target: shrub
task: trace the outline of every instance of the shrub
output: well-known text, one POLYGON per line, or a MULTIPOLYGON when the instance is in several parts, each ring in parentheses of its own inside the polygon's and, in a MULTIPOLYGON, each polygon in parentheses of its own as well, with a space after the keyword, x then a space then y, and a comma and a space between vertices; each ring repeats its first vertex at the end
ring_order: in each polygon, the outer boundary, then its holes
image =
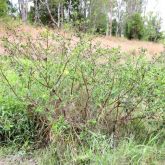
POLYGON ((7 9, 8 9, 6 0, 0 0, 0 17, 5 16, 7 13, 7 9))
POLYGON ((117 32, 117 29, 118 23, 116 19, 113 19, 112 24, 112 35, 115 36, 116 36, 117 32))
MULTIPOLYGON (((97 45, 92 45, 89 38, 81 37, 78 43, 74 46, 70 38, 67 39, 48 31, 43 32, 36 42, 29 36, 19 34, 12 31, 12 34, 16 34, 15 43, 4 37, 4 43, 9 56, 5 57, 1 57, 0 73, 1 77, 1 111, 0 115, 1 131, 1 137, 6 145, 12 141, 17 142, 19 141, 26 146, 27 142, 36 146, 44 146, 51 142, 59 145, 61 156, 67 145, 77 149, 81 146, 85 148, 90 148, 92 143, 91 134, 98 135, 102 138, 106 137, 106 140, 110 141, 108 144, 113 148, 120 144, 121 139, 134 137, 137 142, 147 141, 151 135, 156 135, 164 130, 164 83, 165 79, 164 70, 164 54, 154 61, 147 61, 144 57, 144 52, 141 52, 141 56, 137 58, 122 54, 119 49, 104 49, 97 45)), ((86 158, 82 161, 88 161, 88 157, 86 158)), ((163 135, 159 140, 163 140, 163 135)))
POLYGON ((128 16, 128 19, 126 20, 125 29, 125 37, 127 37, 129 39, 142 39, 143 36, 144 24, 142 16, 138 13, 133 14, 132 16, 128 16))
POLYGON ((163 33, 161 31, 161 18, 157 15, 152 14, 154 13, 150 13, 146 18, 145 22, 144 35, 144 39, 151 41, 157 42, 158 41, 162 39, 163 39, 163 33))

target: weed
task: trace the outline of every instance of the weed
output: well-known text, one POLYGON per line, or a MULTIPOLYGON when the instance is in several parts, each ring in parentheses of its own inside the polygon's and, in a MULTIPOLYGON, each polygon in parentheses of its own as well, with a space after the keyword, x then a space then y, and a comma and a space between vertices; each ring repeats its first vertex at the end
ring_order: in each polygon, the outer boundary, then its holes
POLYGON ((4 38, 4 43, 9 56, 1 57, 0 76, 0 94, 1 92, 0 101, 0 137, 3 146, 12 143, 18 144, 28 150, 30 145, 34 148, 39 148, 51 145, 50 148, 45 149, 42 159, 42 163, 55 164, 112 164, 127 163, 134 164, 153 162, 158 160, 163 152, 163 148, 159 153, 158 145, 162 146, 164 135, 164 98, 165 85, 164 62, 164 54, 154 61, 149 61, 145 59, 145 52, 141 51, 141 56, 137 58, 122 54, 119 49, 103 49, 98 46, 93 45, 88 37, 80 37, 79 43, 75 46, 71 44, 70 40, 54 34, 48 31, 46 31, 40 35, 36 43, 30 36, 18 36, 16 35, 14 39, 4 38), (154 140, 154 144, 151 145, 152 139, 149 138, 157 135, 161 133, 158 140, 154 140), (11 42, 15 39, 15 43, 11 42), (104 62, 100 61, 104 58, 104 62))

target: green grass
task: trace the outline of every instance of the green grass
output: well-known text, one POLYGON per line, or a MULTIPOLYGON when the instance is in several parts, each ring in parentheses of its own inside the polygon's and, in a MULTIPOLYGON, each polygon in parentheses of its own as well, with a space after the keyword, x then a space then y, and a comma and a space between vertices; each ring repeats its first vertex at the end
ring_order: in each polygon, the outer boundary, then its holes
POLYGON ((109 143, 104 140, 101 143, 98 141, 93 144, 91 144, 91 148, 80 148, 78 152, 72 148, 66 147, 66 149, 63 154, 61 154, 59 148, 56 147, 58 146, 52 146, 42 151, 42 155, 40 152, 40 157, 37 157, 37 161, 42 165, 46 164, 46 163, 50 165, 55 164, 76 164, 74 165, 81 164, 91 164, 116 165, 123 164, 121 165, 130 164, 161 164, 164 160, 165 156, 164 151, 165 151, 164 144, 158 147, 156 143, 152 144, 138 144, 132 139, 125 139, 127 140, 122 140, 119 144, 117 148, 113 149, 109 148, 109 143))

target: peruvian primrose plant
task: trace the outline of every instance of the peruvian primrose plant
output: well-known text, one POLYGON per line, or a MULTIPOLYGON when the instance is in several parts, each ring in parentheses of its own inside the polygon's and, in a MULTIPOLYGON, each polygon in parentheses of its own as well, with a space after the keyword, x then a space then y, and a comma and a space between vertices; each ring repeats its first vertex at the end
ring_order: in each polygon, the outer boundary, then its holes
MULTIPOLYGON (((140 56, 136 57, 123 53, 118 48, 109 49, 101 48, 98 44, 94 45, 90 38, 81 36, 74 45, 72 38, 67 38, 45 30, 35 41, 31 36, 21 35, 15 35, 14 42, 8 38, 4 38, 4 44, 7 52, 7 56, 1 56, 0 65, 0 141, 2 145, 15 143, 25 147, 31 145, 38 148, 45 146, 51 143, 56 145, 53 152, 57 154, 55 160, 61 153, 61 160, 70 159, 73 155, 67 156, 63 154, 71 153, 70 150, 74 149, 77 155, 72 163, 78 162, 88 164, 95 159, 99 163, 101 149, 107 155, 111 153, 110 149, 120 146, 114 154, 121 153, 120 148, 125 144, 121 144, 121 139, 126 138, 134 138, 137 144, 143 142, 147 145, 151 136, 159 134, 159 139, 156 139, 157 143, 161 144, 165 135, 164 131, 165 115, 165 64, 165 54, 160 55, 156 60, 148 61, 145 57, 145 52, 139 52, 140 56), (80 155, 80 147, 84 148, 84 154, 80 155), (94 158, 95 149, 98 159, 94 158), (105 144, 109 146, 106 151, 105 144), (95 147, 99 146, 98 151, 95 147)), ((138 159, 142 148, 138 148, 139 153, 135 153, 136 157, 131 159, 138 159)), ((114 157, 110 158, 107 156, 104 161, 109 162, 111 158, 115 162, 114 157)), ((131 157, 132 152, 130 151, 127 156, 131 157)), ((134 144, 131 140, 130 145, 134 144)))

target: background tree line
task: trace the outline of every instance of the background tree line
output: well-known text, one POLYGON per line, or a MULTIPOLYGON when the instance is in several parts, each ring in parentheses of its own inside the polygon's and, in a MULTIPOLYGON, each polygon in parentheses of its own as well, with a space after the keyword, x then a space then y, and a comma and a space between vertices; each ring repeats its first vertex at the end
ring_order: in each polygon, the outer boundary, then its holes
MULTIPOLYGON (((80 31, 93 33, 97 33, 106 35, 111 36, 124 36, 130 39, 140 39, 152 41, 158 41, 163 37, 163 33, 161 31, 161 19, 158 14, 154 13, 146 13, 146 7, 149 0, 86 0, 19 0, 19 11, 20 15, 25 22, 27 18, 32 22, 38 24, 42 24, 60 28, 67 24, 69 24, 76 29, 80 31), (27 14, 27 2, 33 1, 34 6, 30 10, 27 14)), ((0 0, 0 16, 4 15, 11 4, 9 0, 0 0)))

